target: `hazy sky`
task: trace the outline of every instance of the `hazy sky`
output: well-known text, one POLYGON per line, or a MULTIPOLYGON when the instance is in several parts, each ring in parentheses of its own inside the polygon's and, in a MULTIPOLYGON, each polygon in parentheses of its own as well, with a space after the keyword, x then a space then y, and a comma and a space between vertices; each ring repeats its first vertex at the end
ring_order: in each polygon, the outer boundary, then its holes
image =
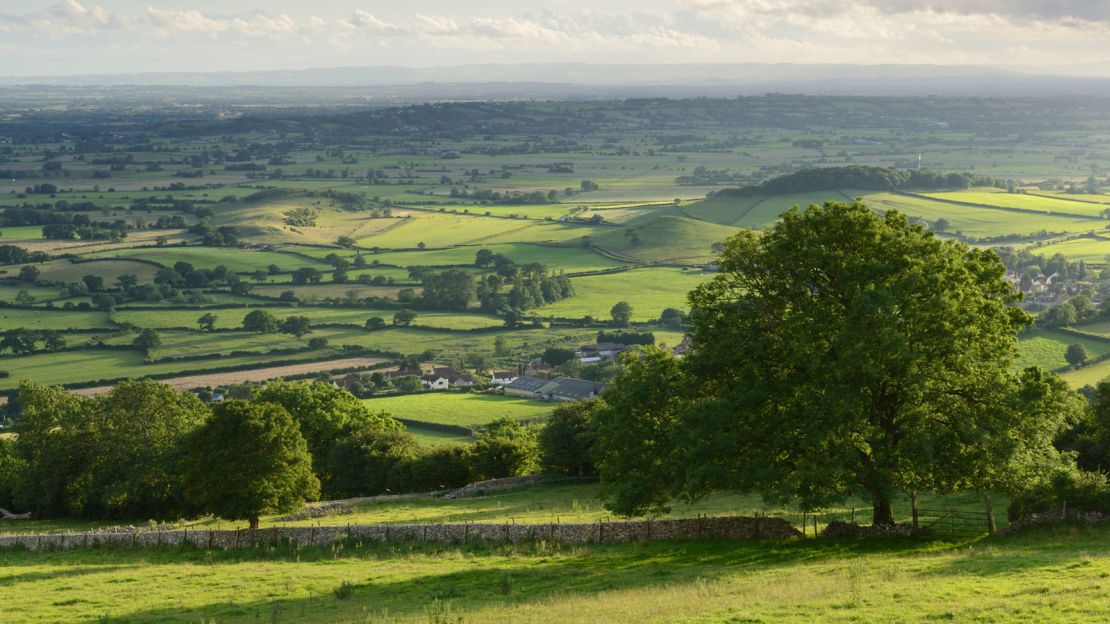
POLYGON ((1097 73, 1110 73, 1110 0, 547 0, 391 0, 0 0, 0 75, 240 70, 381 65, 431 66, 470 63, 572 61, 607 62, 779 62, 910 63, 1016 65, 1081 68, 1102 64, 1097 73))

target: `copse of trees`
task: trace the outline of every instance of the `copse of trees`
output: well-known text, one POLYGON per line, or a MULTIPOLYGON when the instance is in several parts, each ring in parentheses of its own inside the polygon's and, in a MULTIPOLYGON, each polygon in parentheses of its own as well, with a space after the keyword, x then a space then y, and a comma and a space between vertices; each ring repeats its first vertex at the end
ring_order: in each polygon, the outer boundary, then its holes
POLYGON ((626 515, 664 510, 674 498, 696 498, 716 488, 756 492, 769 501, 797 502, 805 509, 821 508, 855 495, 871 501, 874 524, 893 524, 892 498, 899 492, 915 497, 920 491, 1017 491, 1036 481, 1049 467, 1067 465, 1052 442, 1080 413, 1079 397, 1060 380, 1036 369, 1011 373, 1018 333, 1032 318, 1015 306, 1018 296, 1004 279, 1005 266, 993 252, 942 241, 893 210, 880 217, 860 203, 833 202, 790 211, 762 237, 743 231, 726 241, 718 275, 690 293, 692 350, 682 361, 649 346, 638 358, 624 358, 624 369, 609 387, 597 415, 599 468, 613 510, 626 515))
POLYGON ((811 168, 772 178, 761 183, 732 189, 722 189, 709 195, 718 197, 740 197, 762 195, 786 194, 847 188, 863 190, 880 190, 969 188, 975 186, 987 186, 1007 188, 1007 181, 970 172, 949 173, 924 169, 905 169, 871 166, 854 165, 846 166, 811 168))

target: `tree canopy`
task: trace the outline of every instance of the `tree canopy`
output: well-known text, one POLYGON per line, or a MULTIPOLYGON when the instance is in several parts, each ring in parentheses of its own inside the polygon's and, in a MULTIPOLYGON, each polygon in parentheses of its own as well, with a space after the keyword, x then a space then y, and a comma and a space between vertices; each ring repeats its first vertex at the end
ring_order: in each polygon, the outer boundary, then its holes
POLYGON ((271 403, 254 403, 232 400, 216 406, 211 419, 188 439, 184 474, 186 493, 190 499, 208 511, 230 520, 248 519, 251 528, 257 528, 260 515, 294 511, 319 495, 320 484, 312 470, 312 457, 296 422, 282 406, 271 403))
POLYGON ((1010 371, 1018 331, 1032 319, 1014 305, 1020 297, 1004 279, 1004 265, 993 252, 939 239, 893 210, 880 217, 861 203, 832 202, 804 209, 794 208, 762 236, 743 231, 726 241, 718 275, 690 293, 692 352, 679 364, 664 354, 650 354, 629 365, 607 392, 601 418, 602 473, 607 482, 626 483, 613 502, 618 512, 637 513, 662 508, 671 497, 696 497, 718 487, 758 492, 771 501, 797 501, 805 508, 818 508, 854 495, 871 499, 875 524, 894 523, 892 500, 896 492, 945 491, 957 488, 1002 489, 1033 466, 1058 460, 1051 440, 1077 412, 1076 397, 1060 380, 1035 369, 1018 374, 1010 371), (644 459, 636 465, 618 450, 638 452, 644 459), (634 388, 643 404, 637 406, 625 389, 634 388))

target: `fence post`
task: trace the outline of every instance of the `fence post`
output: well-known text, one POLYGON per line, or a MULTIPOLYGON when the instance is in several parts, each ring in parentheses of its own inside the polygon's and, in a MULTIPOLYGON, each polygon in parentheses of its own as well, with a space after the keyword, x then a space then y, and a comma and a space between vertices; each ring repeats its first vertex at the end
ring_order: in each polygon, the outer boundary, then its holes
POLYGON ((803 511, 802 527, 803 537, 807 536, 807 531, 808 519, 807 512, 803 511))
POLYGON ((918 506, 917 495, 916 491, 911 493, 912 524, 914 531, 917 531, 919 528, 919 513, 918 506))
POLYGON ((996 530, 995 518, 993 512, 992 498, 990 492, 985 492, 983 496, 984 497, 988 534, 993 535, 996 530))

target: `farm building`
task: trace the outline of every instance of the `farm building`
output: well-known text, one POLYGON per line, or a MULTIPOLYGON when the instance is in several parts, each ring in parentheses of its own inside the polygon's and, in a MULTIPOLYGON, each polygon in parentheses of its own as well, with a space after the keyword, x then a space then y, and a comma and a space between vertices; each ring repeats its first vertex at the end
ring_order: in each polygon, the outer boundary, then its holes
POLYGON ((572 401, 596 397, 604 391, 605 387, 602 383, 566 377, 558 377, 551 380, 531 377, 521 377, 503 387, 506 395, 530 398, 539 400, 572 401))
POLYGON ((519 377, 515 372, 509 371, 493 371, 491 374, 491 382, 498 385, 506 385, 512 383, 519 377))

